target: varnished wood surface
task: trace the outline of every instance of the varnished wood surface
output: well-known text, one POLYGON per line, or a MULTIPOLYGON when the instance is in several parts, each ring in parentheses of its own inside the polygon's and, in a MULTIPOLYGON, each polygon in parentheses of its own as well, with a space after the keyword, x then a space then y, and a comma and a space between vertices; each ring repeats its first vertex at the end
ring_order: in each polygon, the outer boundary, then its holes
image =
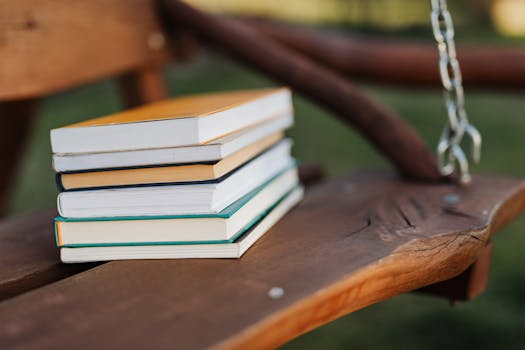
POLYGON ((209 347, 247 349, 275 347, 311 329, 345 314, 401 293, 454 277, 466 269, 483 249, 490 236, 525 208, 525 184, 523 180, 491 177, 475 177, 473 187, 459 188, 452 185, 427 185, 403 183, 392 177, 366 174, 330 182, 308 190, 304 200, 239 260, 176 260, 111 262, 0 303, 0 347, 13 349, 90 348, 102 344, 118 349, 180 349, 209 347), (266 293, 274 286, 284 288, 284 296, 279 299, 270 299, 266 293), (445 203, 442 198, 451 194, 459 195, 459 203, 445 203))
POLYGON ((29 215, 24 215, 17 218, 0 222, 0 300, 10 297, 55 281, 94 266, 96 264, 69 265, 61 264, 54 239, 52 220, 57 214, 55 210, 49 210, 29 215))
POLYGON ((163 34, 156 16, 155 4, 153 0, 82 0, 73 2, 65 0, 3 0, 0 6, 0 82, 0 101, 43 96, 62 90, 136 69, 150 63, 166 61, 168 54, 163 34))
MULTIPOLYGON (((27 291, 56 281, 96 266, 99 264, 79 264, 69 265, 60 263, 53 230, 53 218, 58 215, 56 210, 46 210, 41 212, 26 214, 13 219, 6 219, 0 222, 0 274, 0 301, 23 293, 27 291)), ((320 166, 313 164, 299 166, 299 177, 304 186, 308 187, 321 181, 324 176, 324 172, 320 166)))

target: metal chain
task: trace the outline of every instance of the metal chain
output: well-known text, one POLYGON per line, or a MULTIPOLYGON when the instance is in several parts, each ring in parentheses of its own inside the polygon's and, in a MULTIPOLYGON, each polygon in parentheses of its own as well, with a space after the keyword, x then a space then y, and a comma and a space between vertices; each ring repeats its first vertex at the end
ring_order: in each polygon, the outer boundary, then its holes
POLYGON ((454 38, 454 28, 451 15, 447 8, 447 0, 431 0, 431 20, 433 32, 439 52, 439 69, 444 91, 448 122, 443 131, 437 147, 438 168, 441 174, 446 176, 454 174, 458 167, 458 179, 461 184, 468 184, 471 180, 468 160, 461 146, 465 133, 471 141, 471 158, 475 163, 479 162, 481 153, 481 136, 477 129, 469 122, 467 114, 465 110, 464 93, 460 68, 456 53, 454 38))

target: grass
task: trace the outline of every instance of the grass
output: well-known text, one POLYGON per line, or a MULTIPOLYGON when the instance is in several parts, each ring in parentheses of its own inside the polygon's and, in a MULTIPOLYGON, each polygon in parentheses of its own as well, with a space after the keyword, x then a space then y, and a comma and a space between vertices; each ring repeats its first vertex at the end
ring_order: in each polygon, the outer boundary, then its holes
MULTIPOLYGON (((285 349, 373 349, 377 348, 430 349, 498 348, 521 349, 525 343, 525 309, 525 270, 520 267, 524 261, 520 247, 525 246, 525 219, 523 216, 494 239, 495 251, 488 291, 474 301, 451 308, 446 301, 415 295, 403 295, 344 317, 286 344, 285 349)), ((24 157, 24 165, 19 177, 11 208, 12 215, 55 205, 56 191, 50 158, 49 129, 76 121, 116 111, 122 108, 115 85, 107 81, 55 96, 45 100, 29 146, 24 157)), ((345 127, 329 114, 301 97, 295 96, 296 125, 289 133, 295 140, 294 154, 303 161, 321 163, 332 176, 364 167, 389 167, 353 130, 345 127)), ((519 95, 467 91, 467 106, 470 116, 483 134, 483 160, 475 172, 525 176, 525 164, 524 160, 525 100, 519 95)), ((217 56, 204 56, 194 64, 171 67, 168 71, 171 95, 208 91, 262 87, 276 84, 260 75, 217 56)), ((417 128, 430 145, 435 145, 445 121, 445 117, 441 94, 436 91, 394 89, 364 86, 369 93, 393 108, 417 128)))

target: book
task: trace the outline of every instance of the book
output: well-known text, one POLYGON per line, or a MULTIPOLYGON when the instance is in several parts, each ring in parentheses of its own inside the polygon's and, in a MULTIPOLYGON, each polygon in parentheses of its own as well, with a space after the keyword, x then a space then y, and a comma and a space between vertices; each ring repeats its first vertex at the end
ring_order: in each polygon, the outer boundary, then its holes
POLYGON ((266 137, 289 128, 293 123, 293 117, 291 113, 287 112, 269 120, 227 135, 203 145, 164 148, 146 149, 126 151, 88 153, 58 153, 53 155, 53 167, 56 172, 68 172, 103 169, 136 167, 172 164, 194 163, 216 161, 224 158, 266 137))
POLYGON ((59 217, 55 218, 55 230, 57 245, 61 247, 131 245, 171 244, 177 243, 196 244, 205 242, 216 243, 226 243, 231 242, 242 232, 245 227, 254 222, 294 188, 298 186, 298 178, 296 168, 291 168, 238 200, 217 214, 203 215, 179 215, 159 217, 110 218, 76 219, 70 219, 59 217))
POLYGON ((277 115, 292 111, 291 93, 288 88, 280 88, 205 94, 181 97, 151 104, 103 117, 93 119, 56 129, 51 130, 51 144, 53 153, 79 153, 116 151, 140 149, 173 147, 202 144, 277 116, 277 115))
POLYGON ((250 145, 223 159, 210 164, 176 164, 163 166, 134 168, 101 170, 90 172, 82 172, 57 174, 57 184, 61 190, 66 190, 86 188, 103 188, 136 185, 204 181, 217 179, 227 174, 247 162, 273 145, 283 138, 284 134, 279 132, 250 145))
POLYGON ((239 258, 278 221, 303 198, 303 189, 298 187, 280 201, 257 222, 247 229, 241 236, 231 243, 185 244, 128 246, 83 247, 73 248, 64 247, 60 249, 61 260, 66 263, 76 263, 98 261, 134 259, 171 259, 194 258, 239 258))
POLYGON ((61 192, 58 197, 57 204, 60 216, 72 218, 103 217, 134 216, 157 216, 179 214, 203 214, 218 213, 232 203, 272 178, 295 164, 290 154, 291 140, 285 139, 234 171, 219 179, 205 182, 140 186, 93 190, 78 190, 61 192))

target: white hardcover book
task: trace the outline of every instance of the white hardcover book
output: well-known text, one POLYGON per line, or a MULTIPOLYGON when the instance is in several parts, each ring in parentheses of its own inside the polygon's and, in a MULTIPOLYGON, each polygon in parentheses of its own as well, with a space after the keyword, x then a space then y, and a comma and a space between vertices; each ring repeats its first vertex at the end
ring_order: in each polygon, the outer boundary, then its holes
POLYGON ((181 245, 120 246, 100 247, 61 248, 61 260, 66 263, 77 263, 97 261, 138 259, 172 259, 195 258, 239 258, 260 238, 292 208, 303 198, 303 189, 299 187, 288 195, 271 211, 237 240, 232 243, 181 245))
POLYGON ((231 133, 254 125, 292 110, 291 94, 289 89, 282 88, 207 94, 181 97, 154 103, 107 116, 89 120, 64 127, 51 130, 51 144, 53 153, 77 153, 102 152, 174 147, 203 144, 231 133))
POLYGON ((219 213, 210 215, 184 215, 148 218, 138 217, 123 219, 114 218, 106 219, 67 219, 59 217, 55 219, 55 231, 58 245, 62 247, 125 245, 158 244, 181 243, 209 241, 226 241, 233 240, 237 235, 241 234, 246 226, 256 221, 290 191, 298 185, 297 168, 291 168, 232 204, 219 213))
POLYGON ((89 153, 53 154, 53 166, 56 172, 68 172, 86 170, 120 168, 173 164, 206 162, 220 160, 275 133, 291 127, 293 123, 293 115, 288 112, 277 117, 253 126, 225 136, 206 144, 194 146, 186 146, 170 148, 145 149, 129 151, 89 153))
POLYGON ((66 191, 59 194, 57 201, 59 213, 62 217, 73 218, 111 217, 134 216, 153 216, 218 213, 232 203, 269 180, 295 163, 289 152, 292 144, 291 139, 285 139, 218 181, 212 181, 201 183, 188 183, 169 185, 145 186, 91 190, 66 191))

